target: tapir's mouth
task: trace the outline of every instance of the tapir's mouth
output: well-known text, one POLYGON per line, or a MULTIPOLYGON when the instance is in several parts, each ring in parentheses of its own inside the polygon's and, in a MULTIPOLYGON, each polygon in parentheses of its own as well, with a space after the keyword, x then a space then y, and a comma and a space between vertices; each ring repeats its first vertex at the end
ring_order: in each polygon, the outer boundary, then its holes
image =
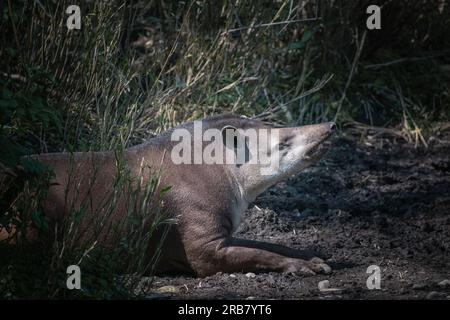
POLYGON ((310 143, 310 148, 307 153, 306 155, 306 159, 309 160, 317 160, 320 158, 328 151, 331 144, 330 141, 330 137, 332 136, 332 132, 328 132, 321 137, 320 140, 310 143))

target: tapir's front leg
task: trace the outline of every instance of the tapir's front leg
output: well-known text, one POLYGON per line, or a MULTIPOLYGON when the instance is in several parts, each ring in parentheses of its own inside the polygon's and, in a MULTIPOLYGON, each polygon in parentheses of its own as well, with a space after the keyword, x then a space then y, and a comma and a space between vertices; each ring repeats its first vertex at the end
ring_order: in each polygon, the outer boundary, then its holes
POLYGON ((192 267, 198 276, 202 277, 214 274, 218 272, 224 272, 228 273, 237 272, 272 271, 291 273, 296 273, 306 275, 313 275, 316 273, 330 273, 332 269, 319 258, 314 258, 307 260, 285 256, 268 250, 272 245, 261 242, 229 238, 217 238, 210 242, 201 244, 202 241, 198 241, 198 248, 193 242, 186 251, 192 267))
POLYGON ((304 252, 279 245, 255 241, 232 238, 232 220, 226 212, 216 213, 200 210, 191 207, 187 214, 181 215, 178 225, 182 244, 189 266, 198 276, 202 277, 221 272, 231 273, 236 272, 270 271, 311 275, 318 273, 328 273, 332 270, 323 260, 316 258, 310 253, 304 252))
POLYGON ((260 249, 276 253, 280 255, 292 258, 300 259, 305 260, 311 260, 315 258, 324 256, 324 254, 311 250, 301 250, 292 248, 282 245, 277 244, 258 241, 236 238, 232 238, 232 244, 236 246, 260 249))

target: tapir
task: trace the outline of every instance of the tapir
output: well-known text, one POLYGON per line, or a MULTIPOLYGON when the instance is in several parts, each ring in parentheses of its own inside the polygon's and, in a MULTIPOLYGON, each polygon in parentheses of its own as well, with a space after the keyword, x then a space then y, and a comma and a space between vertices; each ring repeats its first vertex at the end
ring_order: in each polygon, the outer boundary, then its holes
MULTIPOLYGON (((331 272, 331 268, 321 259, 307 252, 275 244, 237 238, 233 236, 239 225, 245 211, 258 195, 279 182, 297 174, 305 168, 315 163, 325 152, 324 142, 331 137, 337 126, 332 122, 294 127, 271 125, 259 120, 231 114, 223 114, 185 123, 124 151, 123 158, 130 175, 137 181, 151 179, 151 174, 142 174, 142 166, 159 169, 159 188, 171 187, 162 197, 161 206, 168 219, 173 222, 164 227, 166 231, 164 239, 158 238, 164 233, 155 231, 145 255, 152 258, 157 247, 160 251, 155 271, 159 273, 190 273, 199 277, 203 277, 217 273, 250 272, 270 271, 308 275, 331 272)), ((85 214, 86 221, 80 229, 86 235, 96 228, 91 217, 98 214, 102 201, 114 188, 115 174, 118 165, 116 151, 102 151, 100 152, 50 153, 31 156, 54 172, 54 176, 43 206, 46 218, 55 225, 61 225, 74 208, 81 206, 81 199, 89 199, 85 214)), ((123 223, 127 216, 124 193, 107 222, 112 225, 123 223)), ((106 228, 97 241, 108 247, 114 228, 106 228)), ((149 206, 147 224, 151 224, 153 207, 149 206)), ((35 233, 30 229, 28 238, 32 241, 35 233)), ((10 236, 3 230, 0 238, 10 236)))

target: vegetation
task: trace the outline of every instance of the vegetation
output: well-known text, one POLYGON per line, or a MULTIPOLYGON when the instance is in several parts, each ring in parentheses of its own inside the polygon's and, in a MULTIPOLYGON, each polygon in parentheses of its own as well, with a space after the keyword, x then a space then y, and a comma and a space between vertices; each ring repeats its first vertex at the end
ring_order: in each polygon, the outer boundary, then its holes
MULTIPOLYGON (((449 120, 450 114, 450 38, 442 31, 450 29, 450 3, 446 0, 408 2, 388 0, 371 1, 293 0, 265 1, 165 1, 117 0, 81 1, 81 30, 66 30, 67 8, 72 1, 43 0, 39 1, 5 0, 0 10, 0 149, 0 225, 4 227, 13 224, 26 228, 22 222, 31 220, 44 232, 47 225, 39 206, 50 183, 52 173, 35 161, 23 160, 21 156, 40 152, 104 150, 123 150, 181 122, 223 112, 232 112, 288 124, 303 124, 335 119, 340 125, 388 127, 410 142, 426 146, 426 134, 437 122, 449 120), (367 8, 371 3, 382 7, 382 30, 366 30, 367 8)), ((87 270, 87 289, 80 293, 64 291, 67 261, 79 260, 89 248, 74 248, 72 257, 61 254, 61 243, 53 240, 51 247, 41 245, 38 250, 23 243, 19 251, 6 253, 0 265, 0 294, 2 298, 25 297, 133 297, 132 293, 122 285, 114 286, 110 280, 123 273, 136 274, 151 267, 131 258, 125 267, 118 259, 91 251, 83 268, 87 270)), ((131 186, 124 170, 118 170, 117 191, 144 192, 131 186)), ((151 201, 156 179, 147 186, 139 186, 147 191, 146 201, 151 201)), ((136 243, 124 243, 124 249, 144 245, 140 237, 136 243)), ((130 217, 137 213, 130 208, 130 217)), ((115 202, 112 192, 110 206, 115 202)))

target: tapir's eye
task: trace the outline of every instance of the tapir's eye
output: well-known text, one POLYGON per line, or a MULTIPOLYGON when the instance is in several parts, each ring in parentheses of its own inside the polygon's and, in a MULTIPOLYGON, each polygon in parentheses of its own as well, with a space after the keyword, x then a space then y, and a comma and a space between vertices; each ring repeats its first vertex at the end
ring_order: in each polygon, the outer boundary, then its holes
POLYGON ((279 144, 279 146, 278 144, 280 150, 286 149, 290 147, 292 145, 290 137, 289 137, 282 139, 279 144))

